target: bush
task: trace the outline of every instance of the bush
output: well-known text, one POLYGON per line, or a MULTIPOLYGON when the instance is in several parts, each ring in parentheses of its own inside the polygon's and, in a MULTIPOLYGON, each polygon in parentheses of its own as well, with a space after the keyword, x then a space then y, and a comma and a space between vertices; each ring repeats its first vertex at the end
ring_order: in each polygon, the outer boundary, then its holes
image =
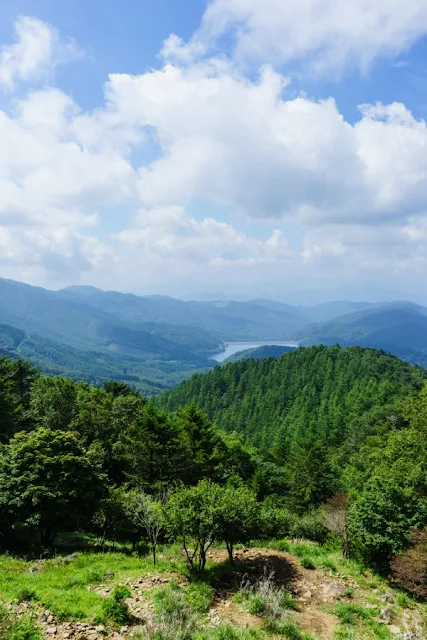
POLYGON ((19 603, 26 602, 37 601, 37 597, 36 593, 33 589, 25 588, 25 587, 19 591, 17 595, 18 604, 19 603))
POLYGON ((291 538, 300 539, 305 539, 323 544, 326 540, 328 536, 328 532, 323 523, 324 514, 320 511, 314 511, 300 517, 294 517, 293 521, 291 525, 289 534, 291 538))
POLYGON ((129 608, 125 600, 126 598, 130 597, 131 593, 128 587, 124 586, 116 586, 112 594, 105 602, 103 608, 104 617, 109 620, 118 625, 125 625, 129 623, 131 619, 129 608))
POLYGON ((391 563, 391 568, 393 580, 402 588, 418 599, 427 599, 427 527, 426 529, 414 532, 411 536, 411 547, 404 553, 395 556, 391 563))
POLYGON ((300 561, 301 561, 301 565, 306 569, 312 570, 316 569, 316 565, 312 558, 308 556, 303 556, 300 561))

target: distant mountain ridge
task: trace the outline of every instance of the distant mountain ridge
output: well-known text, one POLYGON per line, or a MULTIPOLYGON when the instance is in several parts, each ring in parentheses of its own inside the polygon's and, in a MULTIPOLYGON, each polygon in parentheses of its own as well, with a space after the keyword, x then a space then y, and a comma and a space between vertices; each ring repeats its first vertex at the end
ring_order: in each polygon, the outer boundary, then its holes
POLYGON ((427 308, 410 302, 397 302, 378 305, 353 313, 341 316, 326 322, 318 323, 305 327, 294 335, 295 339, 299 340, 302 346, 309 346, 317 344, 324 344, 328 346, 339 344, 344 347, 357 345, 365 347, 372 347, 390 352, 411 363, 427 366, 427 308))
MULTIPOLYGON (((243 302, 220 300, 208 302, 184 301, 161 295, 142 296, 102 290, 89 286, 71 286, 56 292, 10 280, 0 279, 0 351, 14 357, 25 357, 45 371, 88 380, 95 383, 108 379, 131 379, 147 394, 162 388, 169 388, 192 373, 212 368, 216 364, 209 358, 221 350, 223 344, 229 341, 246 342, 264 342, 298 340, 302 345, 323 344, 359 345, 384 349, 412 363, 427 365, 427 308, 408 302, 378 303, 339 301, 307 307, 294 307, 283 302, 258 298, 243 302)), ((280 355, 262 347, 253 354, 243 354, 235 358, 280 355)))

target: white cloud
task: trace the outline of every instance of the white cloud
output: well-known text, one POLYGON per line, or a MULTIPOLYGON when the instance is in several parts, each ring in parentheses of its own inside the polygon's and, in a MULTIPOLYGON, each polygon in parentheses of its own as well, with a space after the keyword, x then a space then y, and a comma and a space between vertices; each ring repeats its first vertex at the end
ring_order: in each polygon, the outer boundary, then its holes
POLYGON ((139 192, 143 203, 148 207, 186 205, 197 197, 211 200, 237 213, 261 219, 291 219, 308 226, 329 222, 379 224, 394 218, 404 219, 427 210, 427 127, 424 121, 419 121, 401 104, 362 106, 362 118, 354 125, 345 121, 333 100, 315 101, 302 96, 294 98, 286 95, 286 79, 265 67, 258 81, 253 83, 226 71, 212 72, 211 68, 201 65, 188 69, 169 66, 140 76, 111 76, 108 91, 111 109, 125 121, 154 128, 161 150, 160 157, 140 169, 139 192))
POLYGON ((166 59, 189 62, 214 50, 225 35, 233 40, 233 57, 237 62, 258 64, 267 61, 281 65, 297 62, 310 72, 320 74, 343 71, 346 67, 355 68, 366 71, 375 59, 382 57, 396 57, 427 32, 427 5, 425 0, 350 0, 257 0, 212 0, 205 12, 201 26, 187 44, 174 34, 165 42, 162 53, 166 59))
POLYGON ((187 215, 183 207, 177 206, 168 206, 141 210, 136 218, 134 227, 121 232, 116 236, 126 247, 126 254, 129 259, 129 251, 133 252, 131 258, 133 263, 139 265, 138 270, 139 277, 158 269, 175 277, 193 273, 195 266, 213 275, 222 269, 248 268, 273 265, 277 269, 282 261, 288 261, 292 255, 288 242, 281 231, 275 230, 267 240, 260 240, 234 228, 231 224, 210 218, 206 218, 199 221, 187 215))
MULTIPOLYGON (((206 50, 201 39, 185 45, 175 39, 168 42, 169 54, 180 52, 181 62, 136 76, 112 74, 105 88, 105 102, 92 112, 83 112, 75 100, 57 88, 49 87, 30 92, 14 103, 12 112, 0 111, 0 261, 3 272, 18 278, 21 271, 48 282, 56 278, 90 281, 110 286, 109 266, 113 260, 117 288, 136 288, 142 279, 152 283, 166 278, 189 277, 194 273, 211 280, 281 278, 307 268, 321 268, 342 276, 346 269, 412 269, 427 260, 427 126, 400 103, 362 105, 359 122, 347 123, 332 98, 319 101, 291 93, 288 78, 264 64, 257 79, 247 79, 231 60, 218 57, 198 59, 206 50), (130 225, 123 220, 122 229, 111 238, 103 227, 103 210, 108 207, 118 218, 124 204, 140 211, 130 225), (223 222, 203 213, 204 202, 221 208, 227 220, 223 222), (130 158, 147 157, 144 145, 149 140, 151 157, 137 168, 130 158), (198 218, 187 213, 202 202, 198 218), (288 240, 288 229, 296 230, 293 242, 288 240)), ((21 34, 18 44, 4 47, 0 56, 4 85, 13 89, 15 82, 42 76, 57 63, 59 36, 50 26, 28 19, 39 36, 34 40, 21 34), (27 72, 27 53, 35 48, 33 72, 27 72)), ((201 33, 208 33, 210 16, 227 9, 227 20, 218 20, 218 31, 205 40, 210 43, 237 22, 247 25, 237 33, 237 51, 242 57, 248 24, 267 25, 274 7, 278 8, 277 22, 283 26, 284 14, 272 0, 265 2, 264 24, 253 3, 233 0, 226 4, 216 0, 208 8, 201 33)), ((411 0, 404 9, 399 32, 394 16, 397 5, 382 0, 370 10, 358 0, 355 5, 363 14, 360 30, 366 35, 365 17, 371 11, 372 24, 392 13, 390 32, 399 51, 409 42, 410 6, 422 25, 422 7, 411 0)), ((326 30, 320 18, 316 50, 321 61, 325 54, 326 30)), ((314 0, 303 2, 297 15, 314 8, 314 0)), ((264 47, 260 34, 252 28, 257 45, 264 47)), ((353 62, 362 65, 348 42, 353 62)), ((375 57, 368 46, 366 64, 375 57)), ((301 45, 305 56, 312 51, 301 45)), ((384 55, 385 47, 374 50, 384 55)), ((343 65, 351 59, 345 53, 343 65)), ((266 57, 276 57, 266 49, 266 57)))
POLYGON ((12 90, 17 81, 32 82, 46 78, 57 64, 68 61, 82 55, 81 51, 73 41, 62 42, 56 30, 46 23, 36 18, 23 16, 15 22, 16 43, 2 46, 0 50, 0 85, 12 90))

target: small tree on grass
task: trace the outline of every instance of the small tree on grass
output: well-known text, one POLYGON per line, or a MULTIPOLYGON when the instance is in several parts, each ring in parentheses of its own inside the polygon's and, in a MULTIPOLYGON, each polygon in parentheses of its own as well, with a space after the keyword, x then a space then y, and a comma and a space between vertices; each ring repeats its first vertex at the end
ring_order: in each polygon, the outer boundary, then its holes
POLYGON ((350 537, 348 525, 348 510, 349 502, 347 493, 338 493, 328 500, 328 501, 324 506, 325 515, 323 521, 324 526, 338 537, 341 543, 342 554, 344 558, 349 559, 350 555, 350 537))
POLYGON ((147 536, 150 543, 154 566, 156 563, 156 554, 159 538, 165 530, 165 514, 164 509, 168 495, 166 490, 153 496, 147 494, 142 491, 137 492, 132 492, 130 496, 129 507, 131 519, 138 528, 143 530, 147 536))
POLYGON ((167 525, 171 536, 182 543, 190 568, 205 569, 207 552, 218 536, 218 507, 223 489, 209 480, 203 480, 196 486, 177 489, 170 496, 167 507, 167 525))
POLYGON ((221 490, 221 496, 217 506, 217 534, 219 539, 223 540, 226 544, 230 562, 233 563, 234 559, 233 553, 235 544, 239 542, 245 542, 255 534, 259 528, 261 517, 260 505, 257 501, 255 496, 250 490, 243 486, 237 487, 228 486, 221 490))

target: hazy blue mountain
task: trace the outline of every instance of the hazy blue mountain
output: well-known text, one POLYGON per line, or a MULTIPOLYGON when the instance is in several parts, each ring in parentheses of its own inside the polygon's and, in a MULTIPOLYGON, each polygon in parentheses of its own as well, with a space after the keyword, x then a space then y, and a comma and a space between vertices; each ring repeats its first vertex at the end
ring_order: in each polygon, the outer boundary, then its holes
POLYGON ((427 365, 427 309, 414 303, 406 302, 397 302, 382 305, 345 315, 323 323, 319 323, 308 326, 295 335, 295 339, 299 339, 302 346, 309 346, 317 344, 349 346, 358 345, 366 347, 373 347, 393 353, 409 362, 419 364, 423 366, 427 365))
POLYGON ((294 347, 275 345, 263 345, 263 346, 247 349, 236 353, 228 357, 222 364, 227 364, 231 362, 237 362, 244 359, 252 358, 257 360, 271 357, 280 358, 285 353, 296 350, 294 347))
POLYGON ((57 293, 65 299, 84 303, 93 307, 97 310, 127 321, 148 323, 152 322, 196 328, 206 331, 220 341, 225 340, 286 340, 290 335, 306 324, 308 320, 302 311, 285 304, 271 302, 271 307, 264 301, 237 302, 231 301, 204 302, 179 300, 165 296, 139 296, 114 292, 104 292, 96 291, 89 295, 85 292, 81 295, 68 289, 57 293))
POLYGON ((140 297, 136 295, 102 291, 93 287, 75 286, 56 292, 0 278, 0 351, 15 357, 25 357, 46 372, 63 374, 92 381, 110 378, 132 380, 145 390, 166 388, 197 370, 204 370, 214 365, 208 356, 219 351, 222 343, 228 340, 284 340, 305 323, 302 313, 285 305, 276 309, 251 303, 225 302, 185 302, 165 296, 140 297))
POLYGON ((367 309, 377 306, 381 306, 381 303, 342 301, 333 301, 331 302, 323 303, 312 306, 306 306, 300 307, 301 311, 309 318, 310 322, 321 322, 331 320, 340 316, 346 315, 367 309))

